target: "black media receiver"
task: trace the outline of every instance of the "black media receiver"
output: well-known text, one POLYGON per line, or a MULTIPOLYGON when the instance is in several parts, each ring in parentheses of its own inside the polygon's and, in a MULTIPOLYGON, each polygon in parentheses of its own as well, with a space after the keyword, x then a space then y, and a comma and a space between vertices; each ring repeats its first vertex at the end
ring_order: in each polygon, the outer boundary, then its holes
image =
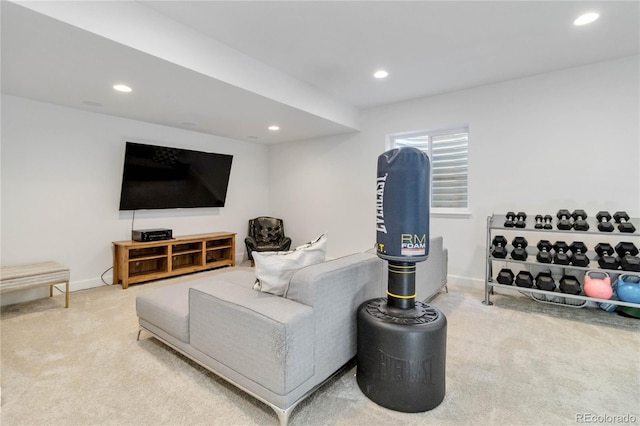
POLYGON ((165 240, 172 239, 172 229, 157 228, 159 229, 152 229, 132 230, 132 240, 140 242, 145 242, 165 240))

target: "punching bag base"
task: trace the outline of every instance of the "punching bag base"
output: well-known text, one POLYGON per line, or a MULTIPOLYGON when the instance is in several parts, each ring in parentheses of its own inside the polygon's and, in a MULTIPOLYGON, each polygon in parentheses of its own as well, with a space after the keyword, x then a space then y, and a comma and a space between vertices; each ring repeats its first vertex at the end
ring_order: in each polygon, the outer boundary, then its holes
POLYGON ((410 309, 399 309, 388 306, 385 297, 364 302, 358 309, 357 328, 357 383, 363 393, 375 403, 389 409, 402 412, 423 412, 433 409, 443 401, 445 394, 446 318, 438 309, 421 302, 415 302, 415 307, 410 309))

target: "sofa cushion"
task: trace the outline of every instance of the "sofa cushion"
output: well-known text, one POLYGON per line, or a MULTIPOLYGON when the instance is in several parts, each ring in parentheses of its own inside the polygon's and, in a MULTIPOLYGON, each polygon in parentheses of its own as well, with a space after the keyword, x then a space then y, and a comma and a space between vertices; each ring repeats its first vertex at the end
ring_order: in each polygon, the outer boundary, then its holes
POLYGON ((284 295, 288 286, 291 277, 295 271, 307 266, 323 262, 326 256, 326 247, 327 239, 325 234, 314 241, 296 248, 295 250, 286 252, 252 252, 255 263, 255 268, 256 282, 253 289, 280 296, 284 295))
POLYGON ((189 343, 189 304, 188 295, 191 282, 184 282, 159 288, 155 288, 144 292, 138 295, 136 299, 136 309, 138 317, 152 324, 185 343, 189 343))
POLYGON ((178 278, 181 282, 168 286, 146 290, 136 297, 136 308, 138 317, 159 328, 178 339, 186 343, 190 343, 189 314, 189 288, 196 286, 216 285, 217 282, 225 281, 245 288, 250 289, 254 281, 254 276, 251 271, 235 269, 215 274, 206 273, 193 276, 178 278))

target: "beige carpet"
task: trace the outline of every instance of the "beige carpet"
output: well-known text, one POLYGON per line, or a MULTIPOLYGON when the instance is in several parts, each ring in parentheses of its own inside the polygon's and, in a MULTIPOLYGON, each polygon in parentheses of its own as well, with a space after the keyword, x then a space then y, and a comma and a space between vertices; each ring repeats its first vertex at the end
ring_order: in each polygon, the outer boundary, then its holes
MULTIPOLYGON (((290 420, 290 425, 530 425, 539 424, 556 425, 586 423, 586 419, 617 420, 611 416, 627 416, 627 423, 640 424, 640 321, 593 309, 573 309, 540 304, 518 293, 503 293, 493 297, 495 306, 482 305, 483 291, 449 283, 449 294, 440 293, 431 303, 444 312, 448 319, 447 390, 443 404, 428 412, 415 414, 397 413, 378 406, 359 392, 352 365, 295 409, 290 420)), ((0 320, 1 338, 1 422, 3 426, 20 425, 278 425, 278 420, 272 410, 170 350, 145 333, 136 341, 135 295, 150 288, 167 285, 167 281, 135 285, 124 291, 120 286, 109 286, 71 293, 70 309, 63 309, 63 295, 3 308, 0 320)))

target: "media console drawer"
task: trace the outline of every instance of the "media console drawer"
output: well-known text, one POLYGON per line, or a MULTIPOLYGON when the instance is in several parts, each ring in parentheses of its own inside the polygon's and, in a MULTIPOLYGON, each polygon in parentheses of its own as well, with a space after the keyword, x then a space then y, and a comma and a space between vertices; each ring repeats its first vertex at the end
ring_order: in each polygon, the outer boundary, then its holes
POLYGON ((114 251, 113 270, 113 284, 121 284, 124 290, 130 284, 142 282, 227 266, 235 266, 235 233, 218 232, 214 233, 183 236, 167 240, 148 242, 138 242, 130 240, 113 242, 114 251))

